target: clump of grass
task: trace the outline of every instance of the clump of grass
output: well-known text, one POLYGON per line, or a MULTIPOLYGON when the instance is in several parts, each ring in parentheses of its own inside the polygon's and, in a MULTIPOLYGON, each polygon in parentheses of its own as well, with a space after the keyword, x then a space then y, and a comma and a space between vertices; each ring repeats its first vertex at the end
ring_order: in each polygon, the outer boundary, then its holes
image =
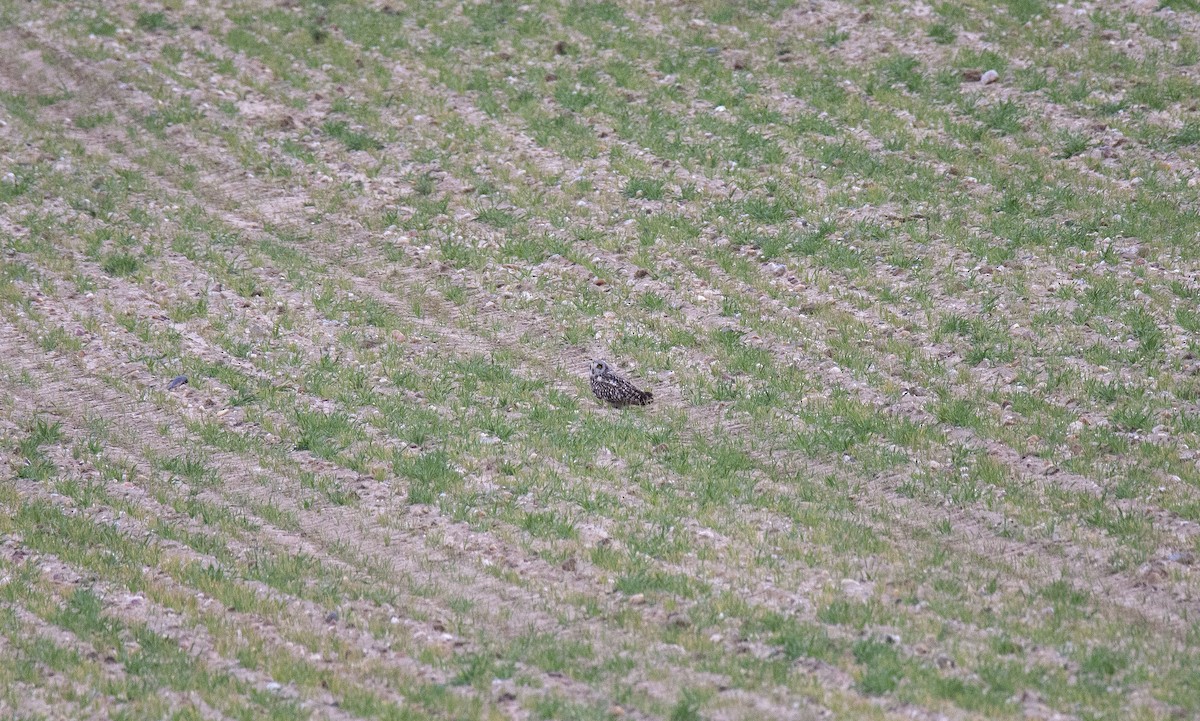
POLYGON ((461 482, 461 476, 452 466, 447 455, 442 451, 435 451, 414 457, 402 457, 395 462, 394 467, 396 474, 408 479, 410 483, 408 497, 411 504, 435 504, 439 496, 457 487, 461 482))
POLYGON ((1021 23, 1025 23, 1037 17, 1042 17, 1046 16, 1048 9, 1047 4, 1042 0, 1005 0, 1004 4, 1006 5, 1009 12, 1015 20, 1021 23))
POLYGON ((505 229, 510 228, 517 223, 517 219, 513 214, 498 208, 489 208, 479 212, 475 220, 479 222, 499 228, 505 229))
POLYGON ((296 412, 295 423, 299 432, 295 441, 295 448, 299 451, 309 451, 322 458, 334 458, 349 445, 358 434, 350 418, 341 413, 305 412, 296 412))
POLYGON ((132 275, 140 269, 141 265, 140 259, 135 256, 121 252, 117 252, 107 255, 101 265, 101 269, 107 274, 116 277, 123 277, 132 275))
POLYGON ((1090 145, 1090 141, 1087 135, 1080 133, 1064 132, 1060 138, 1060 158, 1067 159, 1076 156, 1086 151, 1090 145))
POLYGON ((939 44, 952 44, 957 38, 957 32, 948 23, 936 23, 929 28, 928 33, 929 37, 939 44))
POLYGON ((665 194, 665 181, 660 179, 642 178, 630 178, 623 190, 624 195, 628 198, 638 198, 648 200, 662 200, 665 194))
POLYGON ((850 33, 846 31, 841 31, 834 29, 832 29, 824 35, 823 41, 826 46, 832 48, 837 46, 850 38, 850 33))
POLYGON ((853 651, 854 660, 863 667, 856 686, 865 694, 873 696, 888 694, 893 691, 903 676, 902 662, 895 646, 871 639, 866 639, 855 644, 853 651))
POLYGON ((1001 135, 1009 135, 1018 133, 1023 130, 1021 120, 1024 115, 1024 110, 1017 102, 1011 99, 1007 99, 998 103, 988 106, 979 113, 979 117, 986 127, 1001 135))
POLYGON ((925 87, 926 79, 921 70, 921 62, 916 58, 905 55, 899 55, 880 61, 877 69, 885 83, 889 85, 902 85, 911 92, 919 92, 925 87))
POLYGON ((29 428, 27 436, 19 442, 17 449, 24 462, 17 472, 18 477, 40 481, 48 480, 56 473, 56 467, 45 454, 41 447, 59 442, 63 436, 61 422, 50 422, 38 417, 29 428))
POLYGON ((211 486, 219 480, 215 471, 207 465, 203 457, 196 453, 189 454, 159 459, 155 464, 161 469, 185 481, 193 487, 211 486))
POLYGON ((427 172, 422 174, 417 177, 413 184, 414 191, 423 196, 429 196, 437 189, 437 180, 433 175, 427 172))
POLYGON ((329 120, 323 124, 322 129, 326 134, 343 143, 351 151, 366 151, 383 149, 383 143, 367 132, 351 130, 348 122, 341 120, 329 120))
POLYGON ((154 32, 168 28, 166 16, 163 12, 143 12, 138 15, 135 23, 137 28, 149 32, 154 32))
POLYGON ((1193 146, 1200 145, 1200 122, 1187 122, 1180 131, 1171 137, 1171 144, 1178 146, 1193 146))
POLYGON ((975 403, 970 398, 956 398, 946 395, 933 407, 933 412, 938 422, 960 427, 975 427, 980 421, 975 403))
POLYGON ((86 130, 110 124, 114 121, 114 114, 111 112, 104 112, 100 113, 92 113, 79 116, 75 118, 73 122, 74 126, 82 130, 86 130))
POLYGON ((1112 421, 1117 427, 1127 431, 1147 432, 1152 428, 1155 422, 1155 414, 1148 406, 1137 403, 1131 403, 1115 410, 1112 415, 1112 421))
POLYGON ((669 717, 670 721, 700 721, 702 717, 700 710, 702 705, 710 694, 696 689, 683 689, 676 704, 672 709, 669 717))

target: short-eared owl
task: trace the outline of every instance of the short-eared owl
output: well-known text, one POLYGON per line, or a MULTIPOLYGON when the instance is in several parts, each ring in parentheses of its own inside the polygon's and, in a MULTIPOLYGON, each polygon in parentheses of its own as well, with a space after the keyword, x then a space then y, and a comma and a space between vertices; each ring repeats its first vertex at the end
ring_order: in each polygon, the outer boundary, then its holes
POLYGON ((615 406, 636 405, 647 405, 653 400, 653 392, 640 390, 627 380, 614 372, 612 368, 603 360, 597 360, 592 363, 591 374, 591 387, 595 395, 599 399, 615 406))

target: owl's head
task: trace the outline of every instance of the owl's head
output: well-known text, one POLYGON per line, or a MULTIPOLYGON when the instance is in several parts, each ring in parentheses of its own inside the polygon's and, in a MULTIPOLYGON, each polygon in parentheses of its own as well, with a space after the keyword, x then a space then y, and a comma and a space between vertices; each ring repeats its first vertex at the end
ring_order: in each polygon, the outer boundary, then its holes
POLYGON ((605 361, 601 360, 596 360, 592 362, 591 371, 592 376, 596 376, 611 373, 611 369, 605 361))

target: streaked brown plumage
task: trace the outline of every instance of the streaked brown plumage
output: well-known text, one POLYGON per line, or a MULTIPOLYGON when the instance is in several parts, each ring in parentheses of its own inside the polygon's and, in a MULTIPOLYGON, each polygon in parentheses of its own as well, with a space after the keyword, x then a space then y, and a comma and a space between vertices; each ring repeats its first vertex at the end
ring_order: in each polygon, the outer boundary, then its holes
POLYGON ((653 399, 652 391, 644 391, 639 389, 627 380, 614 372, 612 368, 603 360, 597 360, 592 363, 591 378, 591 387, 596 397, 601 400, 617 407, 631 405, 648 405, 653 399))

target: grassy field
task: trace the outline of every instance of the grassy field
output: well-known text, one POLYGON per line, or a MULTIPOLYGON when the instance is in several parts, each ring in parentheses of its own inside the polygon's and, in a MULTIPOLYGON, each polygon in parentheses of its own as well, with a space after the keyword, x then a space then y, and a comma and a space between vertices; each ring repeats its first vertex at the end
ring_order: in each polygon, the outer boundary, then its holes
POLYGON ((891 2, 336 2, 64 2, 0 0, 0 719, 1185 719, 1200 716, 1200 7, 1196 0, 891 2), (595 402, 587 383, 590 358, 604 358, 656 395, 648 409, 613 410, 595 402))

